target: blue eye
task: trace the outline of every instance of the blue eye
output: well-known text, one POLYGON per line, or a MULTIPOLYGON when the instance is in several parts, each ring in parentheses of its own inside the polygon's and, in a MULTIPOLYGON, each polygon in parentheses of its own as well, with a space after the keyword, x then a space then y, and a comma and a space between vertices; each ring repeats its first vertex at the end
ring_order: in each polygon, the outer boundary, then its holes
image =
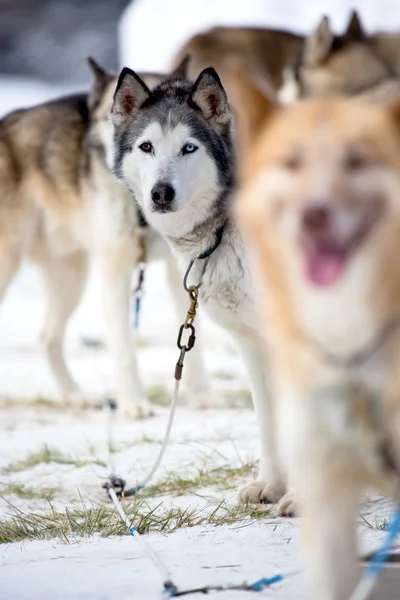
POLYGON ((198 148, 197 146, 191 143, 187 143, 182 149, 182 155, 194 153, 198 148))

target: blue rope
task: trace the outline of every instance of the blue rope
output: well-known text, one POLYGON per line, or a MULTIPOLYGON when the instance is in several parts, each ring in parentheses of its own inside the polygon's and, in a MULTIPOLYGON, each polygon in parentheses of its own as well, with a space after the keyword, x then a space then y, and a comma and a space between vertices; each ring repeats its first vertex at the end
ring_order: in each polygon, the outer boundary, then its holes
POLYGON ((142 485, 137 485, 136 487, 130 488, 129 493, 130 496, 134 496, 141 490, 142 490, 144 486, 142 485))
POLYGON ((170 580, 164 583, 164 592, 170 597, 179 597, 197 593, 206 594, 213 591, 217 592, 220 591, 247 591, 260 592, 274 584, 278 583, 291 576, 299 574, 302 571, 298 570, 297 571, 289 572, 285 574, 278 574, 269 578, 263 578, 254 582, 255 583, 249 584, 245 583, 237 585, 214 585, 183 590, 179 590, 170 580))
POLYGON ((134 321, 134 328, 137 330, 139 327, 139 321, 141 306, 141 301, 140 297, 136 297, 135 302, 134 321))
POLYGON ((367 569, 368 576, 377 577, 388 558, 388 556, 398 534, 400 527, 400 505, 397 509, 393 519, 388 530, 387 535, 382 546, 373 556, 367 569))
POLYGON ((274 576, 269 578, 263 578, 249 585, 249 589, 256 592, 262 591, 263 589, 281 581, 285 578, 282 574, 278 574, 274 576))

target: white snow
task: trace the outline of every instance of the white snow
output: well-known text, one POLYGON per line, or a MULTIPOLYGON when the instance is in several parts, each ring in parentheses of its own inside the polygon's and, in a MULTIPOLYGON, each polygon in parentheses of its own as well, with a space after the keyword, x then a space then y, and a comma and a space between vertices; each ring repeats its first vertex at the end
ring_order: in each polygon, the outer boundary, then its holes
MULTIPOLYGON (((31 402, 40 396, 57 401, 57 393, 38 342, 38 335, 45 310, 40 279, 34 267, 24 266, 8 293, 0 312, 0 418, 0 470, 47 445, 80 460, 106 459, 104 415, 47 409, 31 402)), ((158 574, 130 536, 106 539, 95 536, 89 539, 71 539, 69 545, 55 540, 4 544, 0 546, 0 599, 15 600, 38 598, 42 600, 75 599, 99 600, 124 599, 152 600, 161 597, 161 581, 158 574)), ((183 587, 210 584, 240 583, 301 567, 301 557, 298 520, 275 518, 271 515, 258 522, 218 527, 204 526, 179 530, 171 535, 149 534, 145 539, 170 567, 175 582, 183 587)), ((204 318, 204 341, 214 394, 239 401, 241 408, 201 412, 179 407, 165 461, 154 479, 161 482, 168 472, 178 472, 183 476, 220 465, 237 465, 259 457, 255 414, 246 406, 247 386, 241 364, 227 336, 204 318)), ((199 20, 211 2, 193 3, 168 0, 137 0, 135 23, 126 28, 122 60, 139 69, 166 68, 172 53, 192 30, 221 22, 241 22, 240 6, 245 6, 247 24, 290 26, 302 31, 312 26, 328 3, 255 1, 251 2, 212 2, 221 12, 210 18, 199 20), (158 19, 148 19, 147 10, 158 19), (164 14, 161 9, 165 4, 169 8, 164 14)), ((148 390, 159 386, 165 396, 172 390, 174 365, 177 358, 175 343, 177 329, 162 263, 148 268, 139 337, 139 365, 148 390), (164 314, 154 308, 161 294, 163 298, 164 314)), ((102 338, 103 328, 98 298, 98 282, 95 269, 83 302, 72 319, 67 338, 67 357, 75 375, 83 389, 99 396, 112 388, 111 359, 104 350, 93 351, 81 345, 82 336, 102 338)), ((37 488, 57 487, 53 502, 55 509, 73 508, 83 502, 89 506, 107 500, 101 487, 107 469, 93 464, 80 467, 50 463, 7 474, 3 470, 0 487, 15 483, 37 488)), ((144 422, 115 424, 115 443, 123 447, 116 455, 118 471, 133 484, 146 474, 156 457, 167 419, 167 409, 159 407, 154 418, 144 422)), ((0 113, 49 98, 61 91, 36 83, 7 80, 1 80, 0 113)), ((224 499, 230 504, 236 502, 236 488, 224 492, 207 488, 198 494, 156 498, 149 505, 161 502, 166 506, 199 507, 209 510, 209 503, 224 499)), ((352 2, 362 7, 368 24, 396 26, 397 2, 381 1, 377 10, 374 1, 352 2)), ((289 600, 302 600, 307 597, 304 576, 297 576, 265 592, 262 597, 289 600)), ((10 518, 10 502, 24 513, 43 512, 46 508, 42 499, 30 500, 7 496, 7 501, 0 498, 0 518, 10 518)), ((370 523, 380 522, 389 514, 390 506, 377 499, 364 510, 370 523)), ((370 548, 382 539, 382 532, 360 525, 360 535, 363 547, 370 548)), ((342 26, 348 3, 337 0, 328 6, 337 26, 342 26)), ((208 598, 249 600, 255 596, 248 592, 211 593, 208 598)))

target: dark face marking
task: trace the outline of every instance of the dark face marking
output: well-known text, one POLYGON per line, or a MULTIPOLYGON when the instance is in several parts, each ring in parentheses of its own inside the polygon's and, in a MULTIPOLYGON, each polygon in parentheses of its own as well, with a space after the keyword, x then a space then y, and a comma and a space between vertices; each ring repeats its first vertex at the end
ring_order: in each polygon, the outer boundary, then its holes
MULTIPOLYGON (((135 118, 129 120, 124 126, 116 130, 114 136, 116 151, 114 161, 114 171, 117 177, 123 179, 122 166, 124 155, 132 149, 143 132, 151 123, 156 122, 164 129, 172 129, 180 124, 186 125, 192 137, 202 143, 206 150, 213 159, 218 169, 220 186, 224 189, 233 185, 233 148, 229 126, 223 132, 208 120, 204 118, 202 111, 192 100, 192 92, 193 84, 187 80, 166 80, 160 83, 143 103, 137 112, 135 118)), ((218 104, 219 100, 216 95, 211 95, 214 103, 218 104)))

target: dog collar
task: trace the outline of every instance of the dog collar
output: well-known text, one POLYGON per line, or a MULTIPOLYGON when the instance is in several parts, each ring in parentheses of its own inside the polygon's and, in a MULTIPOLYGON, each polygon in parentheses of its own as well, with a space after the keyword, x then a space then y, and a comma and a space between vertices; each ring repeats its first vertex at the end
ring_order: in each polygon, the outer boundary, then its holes
POLYGON ((222 239, 225 224, 224 224, 216 231, 215 244, 210 248, 206 250, 196 257, 201 260, 202 260, 207 258, 212 255, 212 254, 217 248, 220 244, 222 239))

